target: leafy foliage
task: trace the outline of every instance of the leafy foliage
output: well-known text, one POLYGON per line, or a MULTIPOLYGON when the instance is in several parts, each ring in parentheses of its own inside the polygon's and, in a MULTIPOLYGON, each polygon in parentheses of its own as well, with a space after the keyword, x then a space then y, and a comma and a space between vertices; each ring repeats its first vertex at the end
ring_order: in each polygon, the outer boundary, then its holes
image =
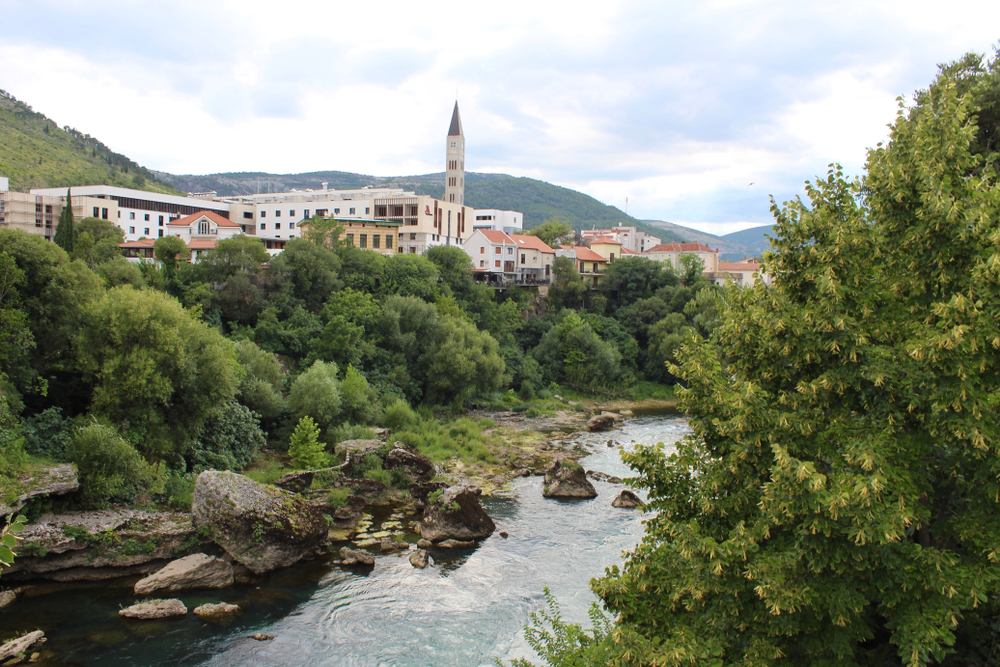
POLYGON ((342 402, 340 383, 337 377, 337 368, 335 364, 317 361, 293 382, 288 397, 289 406, 295 416, 301 419, 307 416, 322 429, 329 427, 339 415, 342 402))
POLYGON ((300 419, 290 440, 289 451, 293 465, 300 469, 315 469, 323 466, 326 460, 323 443, 319 442, 320 429, 311 417, 305 416, 300 419))
POLYGON ((80 493, 85 502, 94 506, 102 506, 114 500, 132 502, 140 497, 162 492, 166 481, 166 471, 163 463, 153 464, 146 462, 138 451, 109 426, 95 422, 76 431, 68 452, 69 458, 77 465, 80 482, 80 493))
POLYGON ((190 456, 190 468, 197 473, 203 470, 243 470, 266 443, 266 437, 260 426, 258 415, 240 403, 230 402, 208 416, 192 448, 190 456))

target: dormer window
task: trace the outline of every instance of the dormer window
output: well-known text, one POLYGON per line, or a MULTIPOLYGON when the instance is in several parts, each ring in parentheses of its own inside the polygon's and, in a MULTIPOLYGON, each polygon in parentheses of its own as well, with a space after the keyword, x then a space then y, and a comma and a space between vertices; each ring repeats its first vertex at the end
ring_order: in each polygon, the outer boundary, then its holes
POLYGON ((198 234, 203 235, 210 234, 210 226, 208 221, 202 221, 198 222, 198 234))

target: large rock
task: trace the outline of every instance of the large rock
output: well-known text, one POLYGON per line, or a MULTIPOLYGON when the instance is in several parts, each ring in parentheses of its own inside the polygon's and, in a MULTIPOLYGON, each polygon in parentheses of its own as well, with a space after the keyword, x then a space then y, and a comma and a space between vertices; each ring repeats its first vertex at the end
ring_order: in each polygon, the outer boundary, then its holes
POLYGON ((126 618, 145 620, 176 618, 186 616, 187 612, 186 606, 179 599, 160 599, 158 600, 148 600, 120 610, 119 615, 126 618))
POLYGON ((573 459, 561 458, 555 461, 545 474, 543 493, 543 497, 584 498, 592 498, 598 495, 597 491, 588 479, 581 465, 573 459))
POLYGON ((204 604, 197 607, 193 610, 194 615, 204 618, 215 618, 232 615, 240 612, 240 608, 238 605, 221 602, 214 604, 204 604))
POLYGON ((44 632, 40 630, 36 630, 4 644, 0 648, 0 661, 4 661, 19 655, 25 655, 28 649, 34 645, 40 643, 45 642, 44 632))
POLYGON ((125 576, 144 575, 160 569, 170 561, 202 549, 204 544, 211 543, 195 531, 190 514, 171 512, 151 512, 121 508, 112 510, 83 511, 41 515, 38 520, 28 524, 20 535, 19 555, 12 567, 6 568, 3 575, 4 581, 22 581, 28 579, 48 579, 58 581, 96 581, 125 576))
POLYGON ((427 551, 419 549, 412 552, 409 556, 409 562, 415 567, 422 569, 427 567, 430 562, 430 557, 427 551))
POLYGON ((338 445, 345 451, 345 463, 340 467, 346 477, 354 477, 356 471, 360 470, 365 464, 365 459, 370 455, 375 455, 381 460, 387 446, 385 442, 376 439, 372 440, 358 439, 343 441, 338 445))
POLYGON ((162 569, 136 583, 134 589, 136 595, 147 595, 156 592, 177 592, 195 589, 215 589, 234 585, 234 575, 232 565, 218 558, 199 553, 190 555, 172 562, 162 569))
POLYGON ((444 482, 428 482, 424 483, 417 483, 413 484, 408 488, 411 496, 419 507, 423 506, 427 503, 427 499, 430 494, 436 491, 442 491, 448 487, 448 484, 444 482))
POLYGON ((606 411, 592 417, 588 422, 586 427, 588 431, 594 432, 605 431, 613 429, 622 418, 619 414, 606 411))
POLYGON ((625 488, 613 501, 611 506, 618 508, 635 508, 643 506, 645 504, 636 494, 625 488))
POLYGON ((18 477, 17 484, 21 492, 10 504, 0 503, 0 518, 6 517, 20 509, 31 499, 42 496, 55 495, 60 495, 78 490, 79 486, 77 472, 71 464, 61 464, 56 466, 34 469, 18 477))
POLYGON ((388 470, 405 469, 414 479, 429 479, 434 473, 434 464, 430 459, 413 448, 396 441, 386 456, 384 462, 384 468, 388 470))
POLYGON ((353 565, 358 565, 375 566, 375 557, 370 553, 363 550, 353 550, 343 546, 340 551, 341 560, 341 564, 346 566, 353 565))
POLYGON ((231 472, 205 471, 196 478, 192 508, 195 525, 199 527, 208 526, 212 531, 214 540, 236 560, 257 574, 292 565, 310 553, 326 539, 328 532, 326 521, 319 506, 284 490, 259 484, 244 476, 231 472))
POLYGON ((274 485, 278 487, 294 493, 302 493, 311 486, 314 478, 314 471, 293 471, 282 476, 274 485))
POLYGON ((477 540, 490 536, 495 530, 495 524, 483 509, 479 499, 481 491, 477 486, 451 486, 438 494, 432 493, 424 510, 423 520, 420 525, 420 533, 423 538, 435 542, 451 539, 462 540, 477 540))

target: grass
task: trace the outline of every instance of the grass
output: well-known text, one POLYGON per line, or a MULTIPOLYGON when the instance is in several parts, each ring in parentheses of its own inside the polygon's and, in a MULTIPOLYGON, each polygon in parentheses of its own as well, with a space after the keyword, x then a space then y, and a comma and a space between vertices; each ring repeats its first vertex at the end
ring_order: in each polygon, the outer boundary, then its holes
POLYGON ((263 484, 273 484, 281 478, 284 474, 293 470, 292 468, 286 466, 281 460, 273 458, 266 458, 265 455, 259 455, 247 470, 243 472, 244 475, 257 482, 263 484))
POLYGON ((454 458, 461 459, 465 464, 488 463, 496 463, 497 460, 492 451, 493 440, 492 435, 483 432, 493 429, 495 425, 492 419, 486 418, 476 419, 468 417, 462 417, 448 423, 443 423, 435 419, 426 419, 410 426, 395 435, 395 439, 415 448, 435 462, 442 462, 454 458))

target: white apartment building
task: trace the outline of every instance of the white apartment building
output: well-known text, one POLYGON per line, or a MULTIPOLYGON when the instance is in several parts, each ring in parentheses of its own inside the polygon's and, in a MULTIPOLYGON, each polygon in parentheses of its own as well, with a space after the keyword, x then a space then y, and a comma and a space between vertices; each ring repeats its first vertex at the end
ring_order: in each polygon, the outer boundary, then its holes
POLYGON ((661 244, 653 247, 642 253, 643 257, 669 264, 677 272, 683 270, 679 261, 682 255, 694 255, 701 259, 704 266, 703 273, 715 275, 719 270, 718 250, 710 248, 700 243, 679 243, 674 242, 667 244, 661 244))
POLYGON ((472 259, 474 272, 485 277, 492 282, 504 283, 513 282, 524 284, 544 284, 551 279, 552 266, 557 252, 535 236, 511 234, 487 229, 476 229, 461 247, 472 259))
POLYGON ((581 234, 583 238, 589 240, 602 237, 609 237, 621 244, 622 248, 637 253, 642 253, 662 243, 661 239, 637 230, 635 226, 616 226, 609 229, 582 230, 581 234))
POLYGON ((504 232, 508 234, 515 234, 523 231, 523 213, 516 211, 511 211, 492 209, 478 209, 474 211, 474 217, 473 228, 504 232))

